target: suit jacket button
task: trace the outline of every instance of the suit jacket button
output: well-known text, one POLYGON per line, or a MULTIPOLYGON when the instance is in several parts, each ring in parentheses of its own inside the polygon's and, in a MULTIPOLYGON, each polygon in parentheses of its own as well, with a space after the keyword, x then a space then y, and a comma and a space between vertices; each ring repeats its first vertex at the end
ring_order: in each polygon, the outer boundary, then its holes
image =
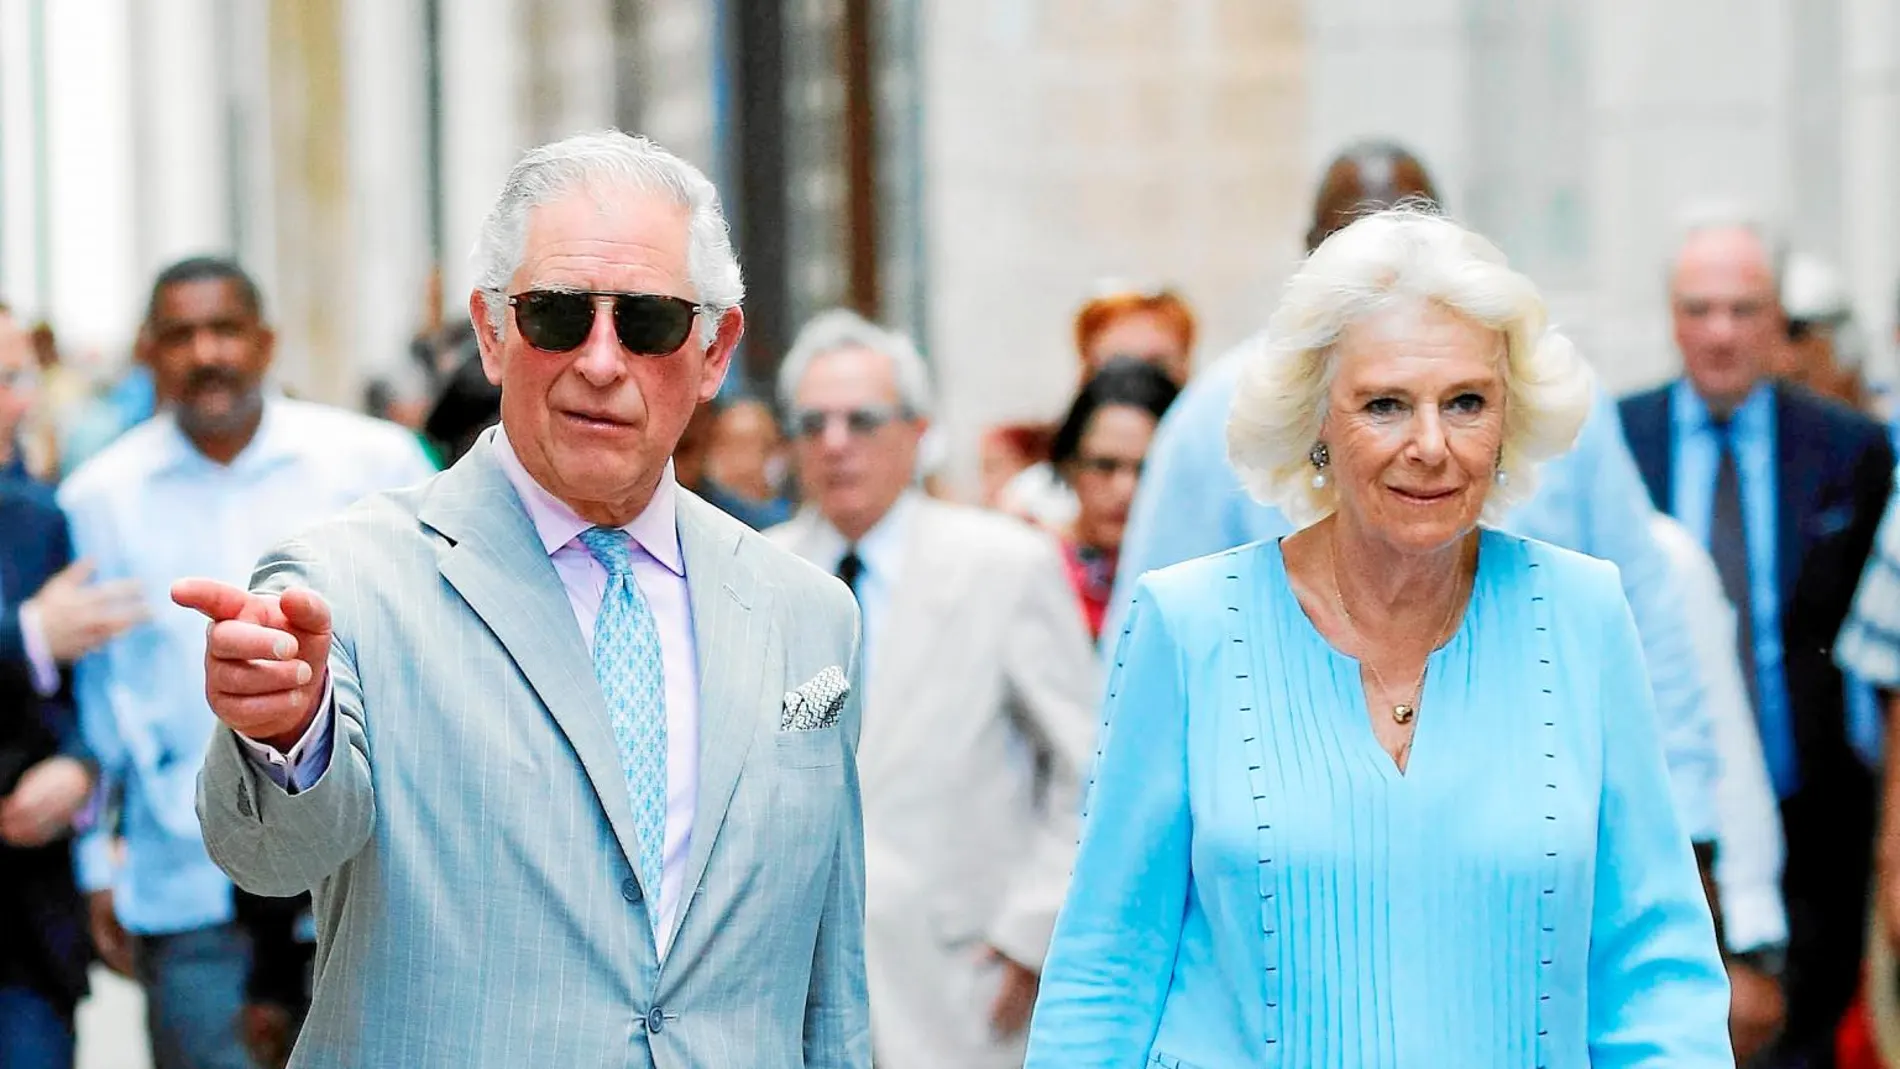
POLYGON ((641 890, 637 880, 632 877, 627 877, 621 884, 621 893, 628 902, 638 902, 641 898, 641 890))
POLYGON ((664 1015, 661 1008, 657 1005, 650 1009, 646 1017, 646 1024, 649 1034, 658 1034, 663 1031, 664 1023, 664 1015))

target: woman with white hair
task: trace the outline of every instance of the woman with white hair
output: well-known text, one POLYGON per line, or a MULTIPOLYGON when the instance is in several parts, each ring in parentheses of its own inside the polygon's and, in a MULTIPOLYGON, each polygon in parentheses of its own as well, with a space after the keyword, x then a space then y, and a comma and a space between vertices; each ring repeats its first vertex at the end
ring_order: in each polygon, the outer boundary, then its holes
POLYGON ((1536 464, 1570 447, 1590 400, 1590 372, 1546 319, 1537 290, 1487 241, 1433 214, 1403 209, 1374 213, 1326 239, 1291 281, 1248 370, 1229 422, 1230 455, 1252 491, 1304 525, 1296 534, 1154 572, 1142 580, 1121 636, 1080 855, 1047 960, 1027 1058, 1032 1069, 1283 1066, 1730 1068, 1726 980, 1692 852, 1673 810, 1641 649, 1612 565, 1481 526, 1527 492, 1536 464))

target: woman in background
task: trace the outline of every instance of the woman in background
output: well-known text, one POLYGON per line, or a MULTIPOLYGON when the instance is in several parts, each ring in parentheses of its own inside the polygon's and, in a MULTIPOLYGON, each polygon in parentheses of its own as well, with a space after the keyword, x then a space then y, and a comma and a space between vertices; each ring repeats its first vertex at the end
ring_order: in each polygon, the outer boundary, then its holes
MULTIPOLYGON (((1181 296, 1166 288, 1136 288, 1108 281, 1078 310, 1074 322, 1076 351, 1084 383, 1109 363, 1132 361, 1153 365, 1178 388, 1187 382, 1197 327, 1193 311, 1181 296)), ((1018 515, 1059 534, 1075 521, 1078 503, 1069 483, 1051 462, 1037 460, 1011 475, 991 506, 1018 515)))
POLYGON ((1156 427, 1179 389, 1156 365, 1123 358, 1107 364, 1085 383, 1053 438, 1051 462, 1075 495, 1078 512, 1061 536, 1066 564, 1092 638, 1098 638, 1113 585, 1122 538, 1141 469, 1156 427))

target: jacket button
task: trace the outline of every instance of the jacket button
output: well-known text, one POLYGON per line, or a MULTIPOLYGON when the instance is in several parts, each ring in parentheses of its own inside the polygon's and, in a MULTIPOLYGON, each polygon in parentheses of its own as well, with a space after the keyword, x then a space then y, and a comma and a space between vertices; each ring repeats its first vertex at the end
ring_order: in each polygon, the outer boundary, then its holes
POLYGON ((658 1034, 663 1031, 665 1017, 660 1007, 656 1005, 650 1009, 646 1017, 646 1024, 649 1034, 658 1034))
POLYGON ((631 876, 622 881, 620 890, 623 898, 630 902, 638 902, 641 898, 641 890, 637 880, 631 876))

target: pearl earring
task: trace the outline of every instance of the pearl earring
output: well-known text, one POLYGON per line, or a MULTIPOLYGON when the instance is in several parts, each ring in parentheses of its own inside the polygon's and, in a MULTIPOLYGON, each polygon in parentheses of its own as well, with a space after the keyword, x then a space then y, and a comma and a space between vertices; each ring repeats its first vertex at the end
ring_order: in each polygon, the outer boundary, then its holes
POLYGON ((1316 490, 1324 489, 1328 485, 1329 479, 1325 469, 1330 465, 1330 452, 1325 442, 1316 442, 1309 451, 1309 461, 1316 470, 1311 479, 1311 485, 1316 490))
POLYGON ((1501 487, 1508 485, 1510 480, 1508 472, 1504 468, 1499 468, 1495 471, 1494 478, 1497 485, 1501 487))

